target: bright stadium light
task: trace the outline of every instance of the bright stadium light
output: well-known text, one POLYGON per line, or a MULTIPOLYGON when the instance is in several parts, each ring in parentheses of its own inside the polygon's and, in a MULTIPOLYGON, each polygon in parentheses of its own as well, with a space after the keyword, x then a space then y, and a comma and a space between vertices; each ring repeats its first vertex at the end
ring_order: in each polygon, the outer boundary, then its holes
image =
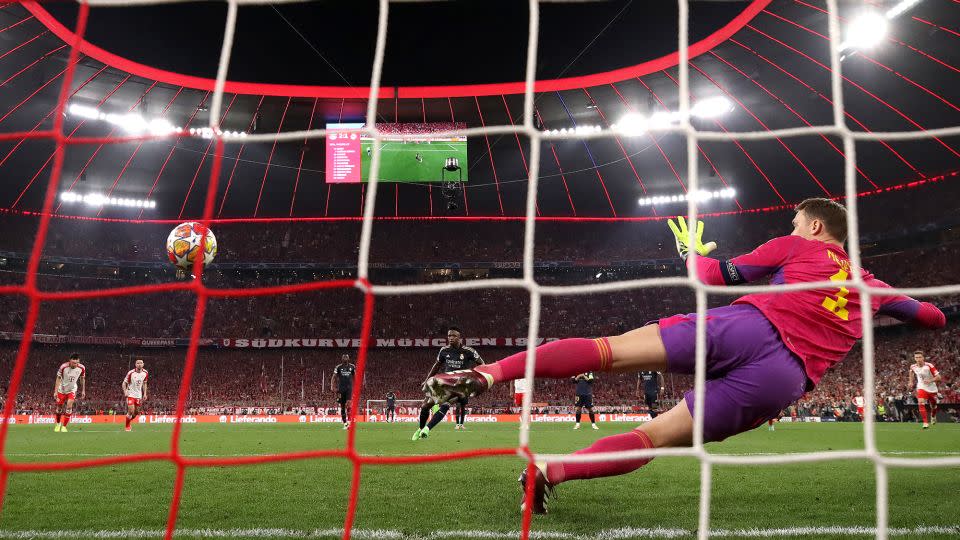
POLYGON ((662 128, 666 128, 672 125, 679 123, 680 119, 680 115, 678 112, 670 111, 659 111, 661 112, 654 113, 647 122, 648 126, 655 129, 662 128))
POLYGON ((78 104, 71 104, 68 109, 69 114, 89 119, 98 119, 100 115, 98 109, 78 104))
POLYGON ((628 113, 621 118, 614 126, 623 133, 628 136, 637 136, 643 134, 647 131, 647 120, 644 116, 637 113, 628 113))
MULTIPOLYGON (((70 115, 92 120, 102 120, 120 128, 129 133, 134 134, 167 135, 173 133, 182 133, 184 128, 175 126, 164 118, 146 119, 140 115, 133 113, 122 114, 101 112, 97 108, 75 103, 69 106, 67 110, 70 115)), ((213 137, 214 130, 208 127, 202 128, 189 128, 189 134, 198 134, 208 139, 213 137)), ((243 137, 247 136, 247 132, 225 132, 227 136, 243 137)), ((225 134, 218 129, 216 134, 225 134)))
POLYGON ((923 0, 904 0, 899 3, 890 9, 886 13, 886 17, 891 20, 901 15, 913 7, 921 2, 923 0))
POLYGON ((879 44, 885 37, 889 28, 889 21, 887 17, 877 12, 869 11, 858 16, 850 22, 847 28, 845 39, 841 46, 841 50, 845 50, 853 48, 860 49, 869 49, 879 44))
POLYGON ((641 206, 650 206, 668 203, 676 203, 685 202, 691 199, 695 199, 699 202, 706 202, 715 199, 731 199, 737 195, 733 187, 728 187, 720 190, 699 190, 696 192, 689 192, 685 194, 663 195, 639 198, 638 203, 641 206))
POLYGON ((721 96, 717 96, 700 100, 691 106, 690 112, 691 116, 704 119, 715 118, 719 117, 733 110, 733 106, 728 98, 721 96))
POLYGON ((156 201, 145 199, 122 198, 108 197, 99 193, 89 193, 85 195, 71 192, 62 192, 60 196, 60 200, 65 203, 81 203, 92 207, 115 206, 137 208, 156 208, 156 201))

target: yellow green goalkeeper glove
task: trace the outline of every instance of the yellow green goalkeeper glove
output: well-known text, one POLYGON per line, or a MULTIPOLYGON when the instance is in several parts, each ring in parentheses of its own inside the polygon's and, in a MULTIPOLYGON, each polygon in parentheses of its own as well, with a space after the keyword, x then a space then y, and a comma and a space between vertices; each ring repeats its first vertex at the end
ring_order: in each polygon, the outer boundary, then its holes
MULTIPOLYGON (((686 217, 678 216, 675 224, 673 219, 668 219, 668 225, 675 237, 676 245, 679 255, 685 261, 691 248, 689 244, 690 238, 686 217)), ((718 247, 715 242, 702 243, 702 239, 704 223, 698 220, 695 237, 695 245, 693 247, 699 256, 705 256, 709 254, 718 247)))

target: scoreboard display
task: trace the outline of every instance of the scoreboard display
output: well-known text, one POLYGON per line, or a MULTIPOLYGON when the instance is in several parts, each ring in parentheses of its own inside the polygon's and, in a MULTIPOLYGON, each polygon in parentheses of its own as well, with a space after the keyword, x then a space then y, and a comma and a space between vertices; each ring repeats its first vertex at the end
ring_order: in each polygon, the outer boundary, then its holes
MULTIPOLYGON (((377 129, 382 133, 378 148, 381 156, 378 178, 382 182, 435 182, 468 181, 467 141, 465 137, 450 136, 422 138, 424 135, 465 128, 465 124, 443 123, 424 123, 410 124, 391 123, 377 125, 377 129)), ((366 127, 364 123, 327 123, 326 128, 329 132, 326 139, 326 182, 331 183, 358 183, 368 181, 374 148, 374 140, 361 131, 366 127)))

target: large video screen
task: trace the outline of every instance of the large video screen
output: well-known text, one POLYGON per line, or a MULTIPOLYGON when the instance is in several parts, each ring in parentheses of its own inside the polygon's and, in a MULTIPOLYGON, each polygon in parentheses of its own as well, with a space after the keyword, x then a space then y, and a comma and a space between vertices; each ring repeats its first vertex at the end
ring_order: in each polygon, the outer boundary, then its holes
MULTIPOLYGON (((381 162, 378 176, 381 182, 443 182, 468 180, 467 137, 438 137, 427 140, 414 140, 409 137, 466 128, 465 123, 441 123, 385 123, 376 125, 378 131, 383 134, 380 142, 381 162)), ((326 137, 326 182, 331 183, 356 183, 368 181, 373 152, 373 140, 361 132, 365 124, 359 123, 327 123, 326 129, 332 131, 326 137)))

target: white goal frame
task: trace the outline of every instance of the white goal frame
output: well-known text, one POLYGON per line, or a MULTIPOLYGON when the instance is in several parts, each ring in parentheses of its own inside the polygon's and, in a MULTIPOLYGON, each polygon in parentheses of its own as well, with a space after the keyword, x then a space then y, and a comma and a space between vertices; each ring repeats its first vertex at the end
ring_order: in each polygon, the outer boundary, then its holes
MULTIPOLYGON (((365 409, 366 421, 370 421, 371 415, 371 411, 375 411, 372 414, 381 415, 386 408, 387 400, 381 399, 367 399, 365 409)), ((403 407, 414 409, 419 409, 423 403, 423 399, 416 400, 404 399, 395 399, 396 408, 399 409, 403 407)))
MULTIPOLYGON (((699 189, 697 141, 765 140, 799 136, 828 135, 843 138, 845 195, 850 243, 851 279, 782 285, 725 287, 707 285, 698 279, 694 265, 689 265, 687 277, 650 278, 578 286, 542 286, 534 278, 534 238, 541 141, 604 138, 624 134, 614 128, 587 133, 546 133, 535 128, 533 110, 540 2, 565 0, 528 0, 529 16, 523 116, 521 124, 480 127, 408 137, 412 140, 458 135, 518 134, 530 138, 529 172, 523 254, 523 277, 519 279, 495 279, 420 285, 373 285, 369 280, 369 260, 381 156, 379 142, 385 138, 377 131, 375 122, 384 60, 390 3, 412 0, 380 0, 375 53, 369 90, 365 132, 375 141, 364 207, 355 288, 374 295, 416 295, 489 288, 525 289, 530 296, 526 383, 531 390, 542 296, 593 294, 649 287, 683 287, 695 291, 697 310, 694 434, 692 447, 652 449, 571 456, 538 454, 530 450, 529 420, 533 391, 524 394, 517 455, 525 461, 572 462, 619 460, 661 456, 695 457, 700 463, 700 490, 697 538, 705 540, 710 536, 710 511, 712 471, 715 465, 768 465, 835 460, 867 460, 874 464, 876 487, 876 539, 885 540, 888 536, 888 467, 939 467, 960 466, 960 457, 922 458, 887 457, 878 452, 873 414, 864 416, 865 447, 859 450, 827 451, 771 456, 714 455, 705 450, 703 436, 706 345, 705 322, 708 294, 726 295, 845 287, 859 291, 862 305, 870 306, 872 295, 907 294, 920 297, 960 293, 960 284, 929 287, 883 289, 867 286, 861 276, 856 179, 856 141, 908 140, 960 135, 960 127, 900 132, 854 132, 845 124, 841 66, 838 48, 831 44, 830 58, 833 118, 832 124, 766 131, 720 133, 697 130, 689 121, 689 0, 678 0, 679 14, 678 50, 679 125, 653 130, 686 136, 688 189, 695 193, 699 189)), ((218 126, 226 77, 229 67, 239 5, 281 3, 292 0, 226 0, 228 8, 214 92, 209 112, 211 130, 217 143, 289 141, 325 137, 326 131, 321 129, 239 137, 222 133, 218 126)), ((874 409, 874 338, 872 317, 863 317, 863 366, 865 409, 874 409)), ((841 44, 837 0, 827 0, 830 43, 841 44)), ((167 3, 181 0, 87 0, 90 6, 123 6, 167 3)), ((695 220, 698 213, 696 197, 690 197, 687 206, 688 219, 695 220)), ((352 524, 352 516, 347 519, 347 538, 352 524)), ((696 229, 690 227, 691 243, 696 229)), ((202 221, 210 220, 209 210, 202 221)), ((521 536, 530 534, 526 526, 521 536)))

